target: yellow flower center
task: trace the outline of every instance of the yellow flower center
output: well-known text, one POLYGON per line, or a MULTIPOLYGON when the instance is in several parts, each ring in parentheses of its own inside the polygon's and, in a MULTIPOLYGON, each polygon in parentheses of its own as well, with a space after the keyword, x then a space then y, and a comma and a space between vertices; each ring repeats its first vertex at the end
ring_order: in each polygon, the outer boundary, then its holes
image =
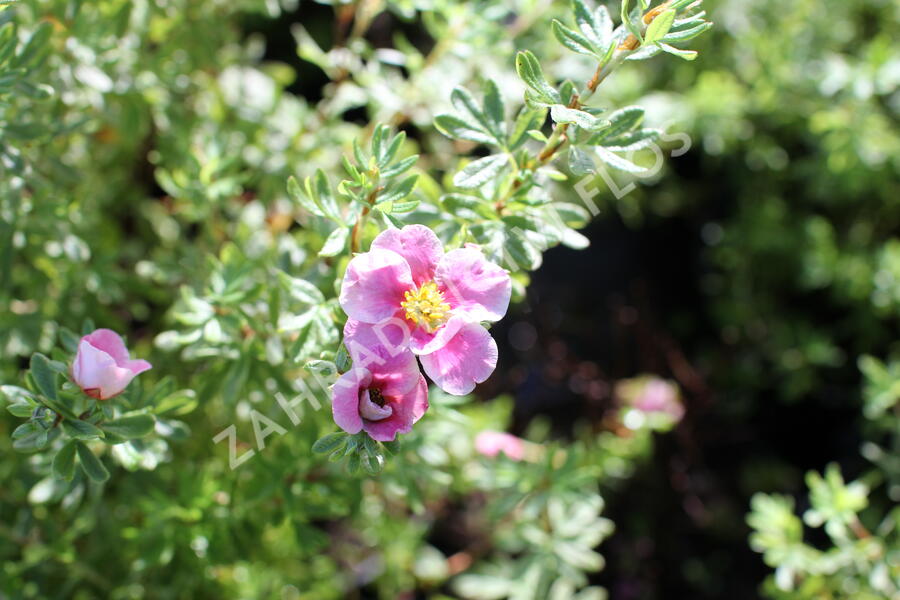
POLYGON ((432 280, 419 287, 406 291, 404 295, 405 299, 400 305, 405 311, 405 316, 410 322, 423 325, 430 333, 443 324, 449 319, 450 305, 444 302, 444 298, 437 286, 432 280))

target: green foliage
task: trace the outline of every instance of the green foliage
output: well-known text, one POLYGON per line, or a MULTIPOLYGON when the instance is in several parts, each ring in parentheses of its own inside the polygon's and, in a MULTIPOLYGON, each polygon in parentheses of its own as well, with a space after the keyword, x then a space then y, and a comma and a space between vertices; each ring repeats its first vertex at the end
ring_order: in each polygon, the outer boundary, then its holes
MULTIPOLYGON (((757 494, 751 507, 752 545, 775 571, 764 591, 774 598, 880 598, 897 596, 898 378, 895 331, 900 299, 897 98, 897 8, 884 1, 715 2, 710 17, 690 0, 653 6, 648 2, 306 2, 250 0, 153 2, 22 0, 0 6, 0 364, 6 410, 1 420, 0 595, 12 597, 345 597, 363 584, 385 599, 415 592, 429 597, 602 598, 586 578, 604 564, 597 547, 610 532, 603 502, 651 449, 646 429, 580 432, 573 443, 552 442, 536 423, 525 435, 542 449, 538 461, 487 460, 471 451, 475 432, 509 425, 507 403, 435 398, 423 423, 397 446, 336 433, 328 408, 328 384, 352 366, 341 342, 337 286, 348 260, 386 227, 418 222, 431 226, 449 249, 474 242, 514 274, 515 298, 521 300, 546 251, 559 244, 583 249, 589 241, 579 232, 596 214, 636 227, 668 217, 695 224, 704 244, 702 288, 717 338, 697 351, 700 365, 740 419, 762 402, 837 401, 863 413, 865 474, 830 467, 808 476, 809 500, 757 494), (79 337, 72 329, 87 319, 128 334, 135 356, 150 357, 155 368, 116 399, 96 402, 72 385, 69 370, 79 337), (428 543, 435 522, 461 507, 474 522, 498 523, 464 532, 475 543, 453 558, 428 543), (659 151, 675 153, 672 130, 688 132, 699 164, 691 176, 650 167, 659 151), (296 57, 273 59, 253 27, 283 28, 296 15, 296 57), (586 176, 600 192, 588 204, 575 191, 586 176), (647 182, 626 195, 615 193, 605 176, 620 184, 647 182), (858 362, 864 383, 846 374, 858 362)), ((698 325, 693 313, 676 318, 676 337, 698 325)))
POLYGON ((643 134, 610 106, 586 106, 573 83, 557 77, 560 42, 591 57, 583 78, 621 66, 627 25, 614 26, 607 10, 577 2, 571 7, 577 30, 555 5, 446 3, 334 3, 335 37, 323 40, 314 20, 293 26, 300 66, 268 61, 260 39, 241 30, 255 19, 271 19, 296 3, 258 0, 153 3, 23 0, 0 8, 0 280, 3 395, 9 412, 0 423, 0 448, 23 453, 2 461, 0 595, 15 597, 284 597, 340 598, 369 583, 380 597, 394 598, 420 590, 434 597, 452 589, 467 597, 591 598, 604 596, 587 577, 604 566, 597 547, 611 532, 597 482, 613 488, 649 450, 651 430, 584 435, 569 445, 551 441, 540 427, 529 432, 535 455, 521 462, 481 457, 472 448, 480 429, 507 427, 511 407, 503 399, 487 404, 432 394, 429 414, 401 443, 333 432, 328 386, 352 365, 339 336, 344 318, 336 293, 348 260, 385 228, 420 222, 435 230, 448 249, 474 243, 512 272, 519 300, 544 251, 559 244, 582 249, 589 242, 578 232, 592 217, 572 196, 572 182, 553 165, 567 147, 602 146, 621 152, 643 134), (78 388, 70 373, 80 336, 70 329, 80 322, 87 335, 98 324, 127 334, 133 356, 150 358, 154 367, 117 396, 98 401, 78 388), (497 522, 458 561, 426 543, 434 516, 477 497, 487 500, 472 516, 497 522), (426 54, 398 32, 390 49, 376 45, 365 35, 382 10, 418 22, 437 43, 426 54), (289 91, 311 62, 330 80, 315 103, 289 91), (475 60, 472 53, 496 46, 489 59, 475 60), (369 125, 346 118, 361 108, 369 125), (523 97, 513 62, 530 89, 523 97))
MULTIPOLYGON (((823 476, 816 472, 808 473, 806 481, 809 492, 809 506, 801 519, 794 514, 794 502, 788 497, 760 494, 754 496, 748 523, 755 530, 750 540, 753 549, 764 554, 765 562, 776 570, 766 584, 767 593, 774 598, 818 598, 824 596, 849 594, 861 598, 892 598, 900 594, 900 570, 892 558, 900 549, 900 512, 895 505, 900 488, 897 484, 896 448, 900 447, 900 431, 895 414, 888 429, 875 427, 876 439, 889 432, 892 450, 885 451, 870 440, 862 450, 878 467, 862 479, 846 484, 837 464, 829 464, 823 476), (805 541, 804 524, 811 528, 823 528, 830 545, 821 549, 805 541), (886 484, 888 496, 893 502, 883 505, 865 480, 886 484), (878 503, 870 508, 870 497, 878 503), (868 529, 864 522, 875 524, 868 529)), ((897 377, 887 378, 888 370, 873 357, 865 357, 859 362, 867 381, 868 399, 883 397, 886 383, 896 387, 897 377)), ((877 421, 883 412, 868 410, 866 416, 877 421)))

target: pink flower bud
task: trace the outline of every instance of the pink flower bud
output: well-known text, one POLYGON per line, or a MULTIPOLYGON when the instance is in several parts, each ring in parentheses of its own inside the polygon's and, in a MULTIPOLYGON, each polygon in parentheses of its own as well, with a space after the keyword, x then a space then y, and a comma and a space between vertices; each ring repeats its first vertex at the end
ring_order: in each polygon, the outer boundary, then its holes
POLYGON ((508 433, 495 431, 482 431, 476 436, 474 444, 477 452, 485 456, 493 458, 502 452, 509 458, 515 461, 519 461, 525 458, 526 448, 526 442, 522 439, 508 433))
POLYGON ((100 400, 105 400, 120 394, 137 374, 153 368, 147 360, 131 360, 127 349, 121 337, 110 329, 99 329, 81 338, 71 371, 73 380, 87 395, 100 400))

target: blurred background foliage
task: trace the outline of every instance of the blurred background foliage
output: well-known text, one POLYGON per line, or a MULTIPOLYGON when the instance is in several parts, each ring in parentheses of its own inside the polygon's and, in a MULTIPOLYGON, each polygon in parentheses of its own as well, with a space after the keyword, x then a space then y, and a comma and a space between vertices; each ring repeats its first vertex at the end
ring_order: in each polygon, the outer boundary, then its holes
MULTIPOLYGON (((126 334, 133 354, 152 360, 147 387, 167 373, 196 395, 153 440, 102 456, 113 475, 107 484, 53 479, 48 456, 13 454, 10 434, 20 421, 9 413, 0 418, 0 596, 15 598, 415 598, 757 598, 900 598, 900 460, 898 317, 900 313, 900 49, 900 5, 890 0, 835 1, 713 0, 705 7, 716 27, 692 44, 701 54, 692 64, 667 56, 623 66, 599 90, 603 106, 645 106, 647 123, 684 136, 662 144, 666 166, 651 178, 611 172, 616 187, 637 186, 621 197, 596 177, 598 215, 584 231, 592 247, 532 253, 534 274, 517 273, 516 305, 493 332, 501 345, 501 364, 473 403, 433 396, 431 410, 379 477, 350 476, 308 449, 314 439, 334 429, 327 411, 306 410, 300 425, 289 428, 272 395, 295 396, 309 349, 338 344, 333 283, 345 259, 316 256, 333 229, 286 192, 287 177, 340 176, 342 157, 380 121, 407 132, 402 155, 419 154, 417 195, 432 201, 474 144, 446 139, 432 126, 435 115, 450 112, 450 90, 494 80, 509 106, 520 105, 524 88, 513 67, 516 49, 531 49, 554 79, 586 80, 592 63, 568 52, 550 35, 550 19, 570 20, 568 3, 546 0, 317 3, 297 0, 21 0, 0 7, 0 363, 2 381, 19 386, 31 352, 50 353, 63 326, 78 331, 86 318, 126 334), (631 416, 616 385, 645 372, 677 381, 687 411, 679 425, 631 416), (227 445, 212 438, 236 422, 241 453, 254 446, 249 414, 255 407, 288 427, 240 469, 229 470, 227 445), (535 462, 476 457, 472 435, 487 428, 512 430, 543 449, 535 462)), ((580 203, 570 181, 554 188, 559 198, 580 203)), ((429 219, 424 203, 413 218, 429 219)))

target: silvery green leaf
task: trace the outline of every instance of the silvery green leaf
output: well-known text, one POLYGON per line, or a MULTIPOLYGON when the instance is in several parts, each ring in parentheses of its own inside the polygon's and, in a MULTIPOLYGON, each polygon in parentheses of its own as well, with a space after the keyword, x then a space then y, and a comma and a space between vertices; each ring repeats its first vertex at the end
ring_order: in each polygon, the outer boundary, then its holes
POLYGON ((619 152, 631 152, 643 149, 652 146, 659 138, 662 132, 656 129, 644 128, 627 133, 614 139, 610 139, 604 140, 602 146, 610 151, 619 152))
POLYGON ((506 125, 503 101, 496 83, 492 80, 487 80, 485 84, 484 105, 484 115, 486 124, 488 129, 497 141, 502 142, 506 135, 506 125))
POLYGON ((304 193, 299 184, 293 176, 288 178, 287 189, 289 195, 291 199, 311 213, 317 216, 323 217, 326 215, 316 201, 304 193))
POLYGON ((458 117, 450 115, 438 115, 434 120, 435 127, 443 134, 452 139, 460 139, 483 144, 493 144, 496 140, 493 136, 458 117))
POLYGON ((460 188, 467 189, 473 189, 485 184, 491 179, 497 176, 508 162, 509 158, 504 154, 496 154, 482 158, 470 163, 454 176, 453 181, 454 185, 460 188))
POLYGON ((636 106, 621 108, 606 117, 610 124, 601 131, 599 135, 593 137, 590 142, 592 145, 602 143, 604 140, 616 138, 630 131, 640 124, 644 116, 644 109, 636 106))
POLYGON ((600 4, 593 12, 583 0, 573 0, 573 6, 576 22, 582 34, 592 42, 599 49, 606 52, 612 42, 613 24, 611 17, 606 7, 600 4))
POLYGON ((532 52, 525 50, 517 53, 516 60, 516 70, 520 77, 533 92, 530 98, 532 102, 537 102, 545 104, 561 103, 561 98, 559 92, 549 84, 545 78, 539 62, 532 52))
POLYGON ((595 171, 596 169, 594 162, 588 154, 579 148, 574 146, 569 148, 569 168, 575 176, 581 176, 589 174, 595 171))
POLYGON ((511 151, 515 151, 531 136, 531 132, 536 130, 543 124, 546 117, 546 109, 542 107, 540 108, 530 108, 525 106, 516 118, 513 129, 508 140, 508 146, 511 151))
POLYGON ((670 30, 660 41, 671 44, 671 43, 690 40, 698 36, 713 26, 713 23, 700 21, 700 24, 687 28, 670 30))
POLYGON ((577 32, 567 27, 557 20, 553 19, 551 26, 552 32, 558 41, 569 50, 581 54, 598 58, 602 55, 603 51, 595 46, 589 39, 577 32))
POLYGON ((634 163, 607 150, 601 146, 597 146, 595 150, 600 159, 606 164, 616 169, 631 173, 642 173, 646 172, 646 169, 634 163))
POLYGON ((674 47, 660 41, 659 46, 663 51, 688 61, 692 61, 696 59, 698 52, 691 50, 685 50, 674 47))
POLYGON ((329 236, 319 253, 319 256, 335 256, 343 252, 346 246, 350 231, 350 228, 346 227, 337 227, 329 236))
POLYGON ((321 291, 313 284, 301 278, 293 277, 282 271, 278 271, 277 276, 282 285, 294 300, 306 304, 320 304, 325 302, 325 298, 321 291))
POLYGON ((556 104, 550 107, 551 118, 557 123, 569 123, 574 124, 581 128, 589 131, 598 129, 608 124, 605 120, 599 119, 593 115, 585 111, 567 107, 561 104, 556 104))

